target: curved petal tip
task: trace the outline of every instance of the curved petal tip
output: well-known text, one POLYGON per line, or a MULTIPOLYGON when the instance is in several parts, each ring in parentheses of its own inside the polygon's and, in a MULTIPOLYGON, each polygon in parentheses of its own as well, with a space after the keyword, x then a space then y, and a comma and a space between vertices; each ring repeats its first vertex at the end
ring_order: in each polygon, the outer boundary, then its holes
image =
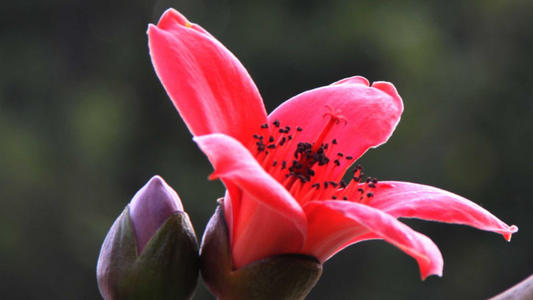
POLYGON ((153 24, 149 23, 147 28, 146 33, 148 35, 150 35, 150 32, 154 30, 154 27, 157 27, 153 24))
POLYGON ((185 27, 196 31, 211 37, 211 35, 204 29, 200 26, 196 24, 189 21, 186 17, 176 10, 172 8, 169 8, 163 13, 158 22, 157 25, 151 24, 148 25, 147 33, 149 36, 154 29, 160 29, 165 31, 173 28, 180 27, 185 27))
POLYGON ((162 15, 159 20, 157 26, 161 28, 165 28, 169 26, 171 26, 176 23, 183 26, 190 27, 190 23, 186 18, 185 16, 184 16, 176 10, 172 8, 168 8, 162 15))
POLYGON ((507 232, 503 233, 503 236, 507 242, 510 242, 513 234, 517 232, 518 232, 518 227, 515 225, 511 225, 508 230, 507 232))
POLYGON ((391 96, 396 102, 401 109, 402 112, 403 110, 403 101, 396 88, 392 83, 384 81, 377 81, 372 84, 372 87, 380 90, 391 96))
POLYGON ((430 238, 424 235, 420 234, 422 240, 426 240, 424 245, 430 250, 426 251, 432 256, 425 255, 415 258, 418 262, 421 279, 424 280, 428 277, 433 275, 437 276, 442 277, 444 264, 442 255, 440 251, 436 245, 432 242, 430 238))
MULTIPOLYGON (((443 267, 444 263, 442 255, 440 251, 437 246, 433 244, 435 248, 434 252, 438 254, 430 258, 426 256, 425 259, 417 259, 419 266, 419 270, 422 282, 424 281, 430 276, 435 276, 442 277, 443 273, 443 267)), ((426 238, 431 241, 427 236, 426 238)))
POLYGON ((207 31, 200 26, 196 24, 191 22, 182 14, 173 8, 169 8, 163 13, 158 22, 157 27, 163 30, 168 30, 177 26, 180 26, 188 28, 204 34, 210 36, 211 36, 207 31))
POLYGON ((362 76, 352 76, 338 81, 331 84, 332 85, 351 84, 361 84, 367 86, 369 86, 370 85, 369 80, 362 76))

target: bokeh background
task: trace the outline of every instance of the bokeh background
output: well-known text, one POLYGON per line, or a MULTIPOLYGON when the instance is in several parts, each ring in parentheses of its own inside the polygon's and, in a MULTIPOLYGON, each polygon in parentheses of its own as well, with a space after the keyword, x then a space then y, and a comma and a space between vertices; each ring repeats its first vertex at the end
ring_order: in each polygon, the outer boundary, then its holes
MULTIPOLYGON (((482 205, 508 223, 519 225, 520 231, 509 244, 497 235, 465 227, 407 220, 408 224, 431 237, 442 250, 445 262, 444 277, 420 280, 416 261, 389 244, 377 241, 362 243, 341 252, 325 264, 324 275, 308 299, 483 299, 495 294, 533 273, 533 183, 532 143, 533 131, 533 1, 474 0, 426 1, 304 1, 176 1, 162 0, 98 1, 33 0, 1 2, 0 14, 0 294, 2 299, 99 299, 95 276, 96 259, 107 230, 133 195, 153 174, 160 174, 179 192, 200 236, 224 189, 221 183, 206 181, 212 168, 197 147, 168 99, 151 66, 145 33, 148 23, 155 22, 166 8, 174 7, 211 32, 241 59, 258 85, 269 111, 297 93, 359 73, 372 80, 389 80, 396 85, 405 102, 405 112, 395 134, 386 145, 367 153, 361 161, 368 174, 382 179, 394 179, 429 184, 459 193, 482 205)), ((201 284, 194 299, 213 299, 201 284)))

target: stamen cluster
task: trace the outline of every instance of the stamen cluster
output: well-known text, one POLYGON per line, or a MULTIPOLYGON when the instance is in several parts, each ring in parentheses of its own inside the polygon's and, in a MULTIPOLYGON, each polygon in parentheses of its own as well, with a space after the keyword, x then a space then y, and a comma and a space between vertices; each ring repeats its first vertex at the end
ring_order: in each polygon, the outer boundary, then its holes
POLYGON ((311 200, 339 199, 366 203, 375 195, 372 190, 376 187, 377 179, 370 177, 364 179, 361 165, 356 166, 348 183, 344 180, 332 180, 330 175, 335 168, 346 167, 347 163, 341 160, 352 161, 353 157, 340 152, 335 152, 334 149, 338 142, 335 138, 325 142, 324 138, 333 125, 338 124, 339 117, 329 114, 331 118, 317 140, 313 142, 302 141, 294 145, 296 136, 303 131, 303 127, 298 127, 294 130, 289 126, 283 126, 278 119, 269 124, 265 123, 260 126, 260 131, 253 135, 256 151, 256 158, 269 173, 279 182, 301 203, 311 200))

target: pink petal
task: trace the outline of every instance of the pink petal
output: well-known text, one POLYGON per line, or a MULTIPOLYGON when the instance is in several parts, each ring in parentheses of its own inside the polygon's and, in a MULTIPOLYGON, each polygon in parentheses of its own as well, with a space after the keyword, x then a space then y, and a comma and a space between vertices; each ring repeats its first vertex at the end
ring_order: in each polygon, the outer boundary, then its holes
POLYGON ((368 234, 373 234, 365 227, 354 223, 354 221, 343 216, 337 211, 326 206, 320 205, 318 201, 310 201, 303 206, 308 219, 308 232, 306 241, 302 252, 311 255, 324 262, 337 252, 341 250, 340 247, 353 239, 359 238, 368 234))
POLYGON ((148 30, 150 53, 155 70, 169 96, 193 135, 201 135, 218 132, 227 134, 246 144, 260 125, 266 121, 266 112, 259 93, 254 83, 245 69, 235 56, 213 37, 198 25, 190 23, 182 14, 170 8, 162 16, 157 26, 150 24, 148 30))
MULTIPOLYGON (((329 157, 335 157, 338 152, 344 153, 344 158, 339 159, 340 167, 335 168, 330 174, 330 180, 337 180, 344 174, 349 165, 370 148, 378 146, 386 142, 391 135, 399 121, 403 108, 402 100, 391 83, 377 82, 370 86, 365 78, 360 76, 356 76, 341 80, 331 85, 314 89, 300 94, 288 100, 281 105, 268 116, 269 122, 279 120, 282 126, 289 126, 293 128, 299 126, 303 128, 302 132, 297 133, 293 147, 299 142, 315 143, 317 139, 325 127, 329 119, 325 114, 331 110, 336 111, 345 118, 346 122, 341 121, 326 134, 324 142, 330 143, 329 148, 326 153, 329 157), (330 144, 333 139, 337 141, 336 145, 330 144), (353 156, 352 160, 345 159, 346 156, 353 156)), ((316 181, 324 179, 317 174, 316 181)), ((283 160, 278 156, 276 160, 283 160)))
POLYGON ((221 178, 229 188, 231 206, 232 222, 231 229, 233 233, 232 244, 232 251, 234 262, 234 267, 238 268, 258 259, 282 253, 292 253, 301 248, 306 235, 306 216, 298 203, 282 185, 265 172, 248 150, 240 143, 232 137, 222 134, 211 134, 193 138, 207 156, 216 170, 209 179, 221 178), (234 192, 236 187, 239 192, 234 192))
POLYGON ((308 217, 308 239, 304 248, 304 252, 313 255, 322 261, 331 256, 343 245, 357 237, 371 232, 374 234, 373 238, 379 237, 399 248, 411 256, 418 262, 422 279, 430 275, 442 276, 443 261, 442 256, 438 248, 428 237, 413 230, 390 215, 374 208, 358 203, 346 201, 327 200, 307 202, 304 209, 308 217), (329 253, 324 251, 326 246, 320 244, 320 239, 324 239, 330 249, 329 253), (319 253, 314 253, 315 249, 319 249, 319 253), (328 234, 335 238, 327 238, 328 234), (316 234, 320 237, 312 236, 316 234))
POLYGON ((467 225, 483 230, 496 232, 503 235, 506 240, 510 241, 512 234, 518 231, 517 226, 509 226, 480 206, 462 197, 447 191, 433 187, 414 183, 390 181, 378 182, 374 192, 374 196, 368 205, 384 211, 387 213, 396 217, 416 218, 428 220, 467 225))
POLYGON ((225 182, 226 190, 225 195, 222 202, 224 211, 224 215, 226 223, 228 227, 229 236, 231 245, 234 241, 234 229, 237 227, 233 225, 238 223, 239 210, 240 204, 242 197, 242 192, 240 188, 230 182, 225 182))

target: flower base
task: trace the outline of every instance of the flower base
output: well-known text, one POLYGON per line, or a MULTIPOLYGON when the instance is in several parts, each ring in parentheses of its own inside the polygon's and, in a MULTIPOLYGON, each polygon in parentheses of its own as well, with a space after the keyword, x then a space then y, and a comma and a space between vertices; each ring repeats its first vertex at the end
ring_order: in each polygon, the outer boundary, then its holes
POLYGON ((237 270, 233 270, 228 231, 222 207, 218 206, 207 226, 204 235, 201 248, 201 274, 208 288, 220 299, 225 300, 230 299, 234 300, 241 299, 304 299, 320 278, 322 271, 322 266, 314 257, 297 254, 287 254, 273 256, 253 262, 237 270))

